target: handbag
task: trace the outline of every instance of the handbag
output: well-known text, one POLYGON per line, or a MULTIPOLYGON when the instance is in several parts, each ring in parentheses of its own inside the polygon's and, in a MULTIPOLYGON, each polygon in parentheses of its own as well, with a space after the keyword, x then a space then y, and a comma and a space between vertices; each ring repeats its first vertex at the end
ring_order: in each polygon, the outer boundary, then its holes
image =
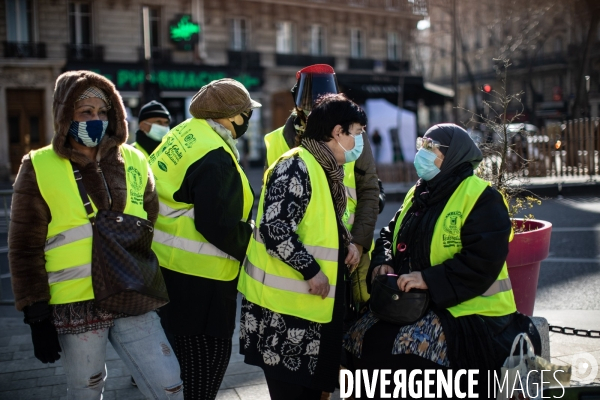
POLYGON ((372 286, 370 301, 370 309, 375 316, 382 320, 399 325, 408 325, 417 321, 427 313, 429 306, 429 294, 427 290, 419 289, 413 289, 408 292, 404 292, 399 289, 397 283, 398 275, 392 274, 375 276, 372 286))
POLYGON ((503 384, 502 390, 498 387, 494 387, 493 392, 496 396, 496 400, 504 400, 524 398, 529 399, 536 399, 549 398, 548 396, 542 397, 542 389, 558 387, 567 387, 570 385, 571 371, 571 365, 563 366, 554 364, 540 357, 535 355, 533 345, 529 337, 526 333, 520 333, 514 339, 511 350, 501 369, 501 375, 498 380, 503 384), (514 355, 517 345, 519 349, 518 355, 514 355), (540 371, 544 371, 543 375, 543 379, 540 371))
POLYGON ((169 299, 163 277, 161 273, 157 258, 151 247, 153 236, 153 227, 151 221, 135 216, 110 210, 99 210, 95 215, 89 198, 82 182, 82 176, 78 169, 72 164, 77 186, 93 230, 92 259, 92 283, 96 306, 104 310, 131 315, 140 315, 156 309, 168 303, 169 299))

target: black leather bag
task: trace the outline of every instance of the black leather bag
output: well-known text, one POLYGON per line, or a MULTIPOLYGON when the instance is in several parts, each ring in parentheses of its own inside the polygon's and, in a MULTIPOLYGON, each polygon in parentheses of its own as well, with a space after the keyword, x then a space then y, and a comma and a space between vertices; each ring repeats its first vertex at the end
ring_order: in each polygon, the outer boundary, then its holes
POLYGON ((148 220, 124 213, 108 210, 99 210, 95 216, 88 196, 83 185, 80 172, 73 166, 74 173, 80 194, 93 229, 92 264, 92 283, 96 305, 104 310, 132 315, 140 315, 158 308, 168 303, 169 300, 165 284, 156 256, 151 247, 153 236, 153 224, 148 220))
POLYGON ((429 294, 427 290, 417 289, 413 289, 408 292, 404 292, 399 289, 397 285, 398 275, 378 275, 374 280, 372 284, 370 303, 370 308, 374 315, 380 319, 388 322, 400 325, 408 325, 417 321, 425 315, 429 308, 429 294))

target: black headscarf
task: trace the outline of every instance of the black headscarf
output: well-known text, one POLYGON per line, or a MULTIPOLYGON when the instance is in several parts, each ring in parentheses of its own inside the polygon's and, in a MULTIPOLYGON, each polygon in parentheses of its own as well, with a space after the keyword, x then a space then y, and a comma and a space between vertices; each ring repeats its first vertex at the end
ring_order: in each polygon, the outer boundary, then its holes
POLYGON ((440 151, 445 155, 440 168, 440 173, 428 182, 420 178, 417 182, 413 197, 413 202, 402 222, 399 232, 398 243, 406 243, 407 251, 402 254, 398 253, 395 262, 396 271, 405 273, 409 258, 413 270, 422 270, 430 267, 430 249, 433 232, 436 223, 447 202, 456 189, 464 179, 472 175, 474 170, 482 160, 482 154, 465 130, 455 124, 441 124, 431 127, 424 136, 434 140, 447 147, 440 147, 440 151))
POLYGON ((434 184, 443 180, 454 172, 461 164, 470 162, 473 170, 477 168, 483 157, 481 152, 469 135, 464 129, 454 124, 447 123, 435 125, 428 130, 424 136, 438 142, 442 145, 439 149, 444 154, 444 159, 440 168, 441 172, 436 177, 431 180, 434 184))

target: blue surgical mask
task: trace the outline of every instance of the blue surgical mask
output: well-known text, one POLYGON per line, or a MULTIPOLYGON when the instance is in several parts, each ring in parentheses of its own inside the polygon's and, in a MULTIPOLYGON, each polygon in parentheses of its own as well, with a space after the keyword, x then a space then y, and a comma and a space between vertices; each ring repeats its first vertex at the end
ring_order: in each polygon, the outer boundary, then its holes
POLYGON ((343 150, 344 148, 345 163, 349 163, 357 160, 362 152, 364 147, 364 143, 362 133, 357 136, 353 136, 354 140, 355 140, 355 144, 354 148, 350 150, 346 150, 338 141, 338 143, 343 150))
POLYGON ((415 156, 414 163, 418 176, 426 181, 433 179, 438 173, 439 175, 440 169, 434 163, 437 157, 436 154, 431 151, 421 148, 415 156))
POLYGON ((161 142, 163 137, 169 132, 169 127, 156 124, 151 124, 151 128, 147 134, 148 137, 158 142, 161 142))
POLYGON ((100 143, 106 132, 108 121, 94 120, 90 121, 83 121, 85 122, 72 121, 68 133, 70 135, 79 143, 88 147, 95 147, 100 143))

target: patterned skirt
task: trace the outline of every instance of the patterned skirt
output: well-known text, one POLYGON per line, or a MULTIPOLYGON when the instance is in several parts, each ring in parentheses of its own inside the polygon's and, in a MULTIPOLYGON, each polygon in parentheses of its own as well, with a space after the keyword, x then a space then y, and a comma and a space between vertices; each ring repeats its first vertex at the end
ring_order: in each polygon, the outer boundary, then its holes
MULTIPOLYGON (((398 327, 398 332, 390 353, 395 355, 408 354, 413 354, 429 360, 442 366, 449 367, 449 361, 447 355, 447 349, 445 337, 439 317, 432 311, 430 311, 418 321, 410 325, 398 327)), ((362 354, 363 342, 366 332, 380 320, 369 311, 352 326, 347 333, 344 339, 344 346, 346 350, 359 359, 362 354)))
POLYGON ((240 333, 240 352, 246 356, 246 362, 262 367, 266 374, 276 375, 294 372, 300 381, 310 379, 315 373, 320 348, 321 330, 322 324, 291 316, 278 313, 262 307, 248 301, 243 296, 241 310, 240 333))

